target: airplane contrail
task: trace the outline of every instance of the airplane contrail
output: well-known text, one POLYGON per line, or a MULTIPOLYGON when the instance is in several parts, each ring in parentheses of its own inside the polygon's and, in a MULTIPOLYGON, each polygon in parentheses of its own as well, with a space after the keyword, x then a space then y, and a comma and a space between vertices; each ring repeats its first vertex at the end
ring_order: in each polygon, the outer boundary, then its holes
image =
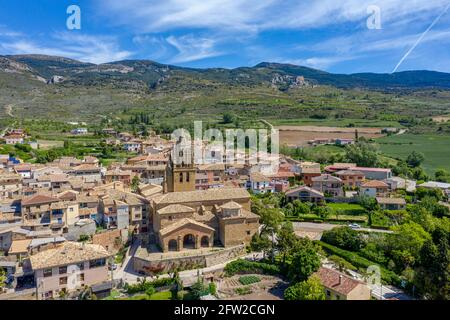
POLYGON ((434 26, 448 10, 450 6, 450 4, 448 4, 442 13, 437 17, 435 19, 431 24, 421 35, 414 44, 406 53, 401 59, 396 66, 392 72, 394 74, 403 62, 409 55, 417 46, 422 40, 426 35, 434 26))

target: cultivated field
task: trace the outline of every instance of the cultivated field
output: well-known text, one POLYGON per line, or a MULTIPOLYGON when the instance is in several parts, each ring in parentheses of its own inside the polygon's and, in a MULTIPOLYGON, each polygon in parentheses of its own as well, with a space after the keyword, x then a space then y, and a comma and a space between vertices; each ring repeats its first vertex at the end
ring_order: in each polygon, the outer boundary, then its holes
POLYGON ((425 156, 425 160, 423 166, 428 174, 433 174, 438 169, 445 169, 450 172, 450 135, 430 135, 432 134, 424 135, 403 134, 405 135, 396 135, 382 138, 376 141, 380 144, 380 148, 383 153, 389 156, 396 158, 405 159, 414 150, 423 153, 425 156))
POLYGON ((339 138, 344 139, 355 139, 355 132, 357 129, 359 137, 374 138, 379 138, 385 136, 381 132, 381 128, 343 128, 337 127, 315 126, 279 126, 275 128, 280 129, 280 143, 290 146, 307 146, 309 140, 320 139, 335 139, 339 138))

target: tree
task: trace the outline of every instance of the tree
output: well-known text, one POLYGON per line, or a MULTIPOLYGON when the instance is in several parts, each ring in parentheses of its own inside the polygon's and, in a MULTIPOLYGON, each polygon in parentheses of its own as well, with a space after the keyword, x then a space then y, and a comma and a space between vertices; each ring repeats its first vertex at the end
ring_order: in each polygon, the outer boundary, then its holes
POLYGON ((297 241, 295 248, 293 249, 293 253, 294 252, 291 263, 288 270, 288 276, 293 282, 304 281, 313 273, 317 271, 321 265, 320 258, 318 254, 318 249, 313 242, 307 239, 301 239, 297 241))
POLYGON ((284 298, 287 300, 325 300, 326 298, 324 288, 319 277, 312 275, 308 280, 301 282, 295 284, 287 288, 284 293, 284 298))
POLYGON ((228 124, 233 123, 234 119, 234 117, 232 113, 227 112, 223 114, 223 122, 224 124, 228 124))
POLYGON ((309 214, 311 210, 310 207, 307 203, 302 202, 299 200, 294 200, 292 203, 294 212, 296 215, 305 214, 309 214))
MULTIPOLYGON (((261 236, 273 239, 273 238, 277 233, 282 222, 284 218, 284 216, 280 209, 276 208, 268 208, 262 207, 264 208, 260 208, 259 212, 260 218, 261 216, 260 222, 262 226, 261 232, 261 236)), ((271 250, 273 252, 271 253, 272 261, 274 260, 274 244, 272 240, 271 250)))
POLYGON ((420 251, 425 242, 431 238, 430 234, 425 231, 422 226, 412 221, 392 228, 394 232, 393 238, 391 242, 392 248, 392 255, 397 266, 403 265, 405 268, 414 264, 419 257, 420 251))
POLYGON ((320 218, 325 219, 331 215, 332 213, 332 209, 328 207, 320 206, 316 206, 314 209, 314 213, 318 215, 320 218))
POLYGON ((291 251, 295 245, 297 240, 292 223, 288 221, 283 223, 277 235, 277 244, 276 246, 279 251, 282 255, 282 261, 283 265, 285 265, 287 256, 291 251))
POLYGON ((346 159, 350 162, 355 162, 358 166, 371 167, 375 167, 379 162, 378 158, 378 154, 377 150, 374 145, 363 141, 357 143, 352 145, 347 145, 345 151, 346 149, 346 159))
POLYGON ((193 285, 191 287, 191 297, 195 300, 199 300, 200 298, 201 297, 209 294, 209 289, 208 287, 204 285, 203 281, 198 278, 197 282, 193 285))
POLYGON ((4 268, 0 268, 0 293, 1 291, 6 285, 6 279, 7 281, 6 272, 2 269, 4 268))
POLYGON ((345 226, 343 227, 339 227, 324 231, 321 240, 332 245, 348 250, 353 251, 358 251, 362 247, 362 243, 361 234, 349 227, 345 226))
POLYGON ((407 161, 408 165, 415 168, 420 166, 423 162, 425 160, 425 156, 421 153, 414 150, 407 156, 406 163, 407 161))
POLYGON ((139 187, 140 181, 140 180, 138 176, 134 176, 132 180, 131 187, 131 188, 133 192, 137 192, 139 187))
POLYGON ((420 251, 420 266, 415 273, 414 282, 425 297, 430 299, 449 300, 450 296, 450 286, 449 281, 450 275, 450 271, 448 267, 450 264, 450 239, 448 229, 446 226, 438 226, 432 235, 432 239, 426 241, 420 251))
POLYGON ((436 181, 443 182, 450 182, 450 173, 443 169, 440 169, 435 172, 435 177, 436 181))
POLYGON ((254 251, 258 252, 263 251, 265 257, 266 252, 270 250, 271 248, 271 241, 266 234, 261 234, 255 233, 257 234, 254 234, 250 243, 250 248, 254 251))

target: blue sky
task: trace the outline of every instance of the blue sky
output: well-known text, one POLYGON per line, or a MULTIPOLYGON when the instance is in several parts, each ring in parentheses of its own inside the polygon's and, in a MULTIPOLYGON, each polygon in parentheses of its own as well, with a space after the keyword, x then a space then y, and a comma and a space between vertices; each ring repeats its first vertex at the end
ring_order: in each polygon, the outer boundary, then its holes
POLYGON ((252 66, 263 61, 298 64, 337 73, 374 72, 392 72, 401 59, 410 51, 399 66, 398 71, 423 69, 450 72, 450 10, 447 11, 450 0, 216 0, 0 0, 0 54, 46 54, 63 56, 94 63, 102 63, 127 59, 149 59, 164 63, 192 67, 219 67, 232 68, 242 66, 252 66), (66 12, 69 5, 78 5, 81 10, 81 30, 67 30, 66 21, 69 16, 66 12), (435 21, 430 31, 423 33, 435 21), (378 7, 380 15, 374 14, 378 7))

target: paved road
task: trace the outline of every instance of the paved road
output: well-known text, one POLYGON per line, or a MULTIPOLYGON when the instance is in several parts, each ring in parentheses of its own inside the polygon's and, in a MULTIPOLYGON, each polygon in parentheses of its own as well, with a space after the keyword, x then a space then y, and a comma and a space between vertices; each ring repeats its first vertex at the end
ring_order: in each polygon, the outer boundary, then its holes
MULTIPOLYGON (((402 300, 413 300, 413 298, 407 294, 402 290, 393 286, 388 285, 374 284, 368 284, 372 291, 372 295, 375 299, 380 300, 389 300, 393 299, 402 300)), ((353 271, 348 272, 355 278, 365 282, 362 275, 360 273, 353 271)))
MULTIPOLYGON (((343 225, 325 223, 321 223, 301 222, 293 222, 293 226, 295 231, 303 231, 322 232, 328 230, 330 230, 336 227, 345 226, 343 225)), ((360 228, 354 230, 361 231, 373 232, 384 233, 391 233, 393 232, 389 230, 385 230, 366 228, 360 228)))

